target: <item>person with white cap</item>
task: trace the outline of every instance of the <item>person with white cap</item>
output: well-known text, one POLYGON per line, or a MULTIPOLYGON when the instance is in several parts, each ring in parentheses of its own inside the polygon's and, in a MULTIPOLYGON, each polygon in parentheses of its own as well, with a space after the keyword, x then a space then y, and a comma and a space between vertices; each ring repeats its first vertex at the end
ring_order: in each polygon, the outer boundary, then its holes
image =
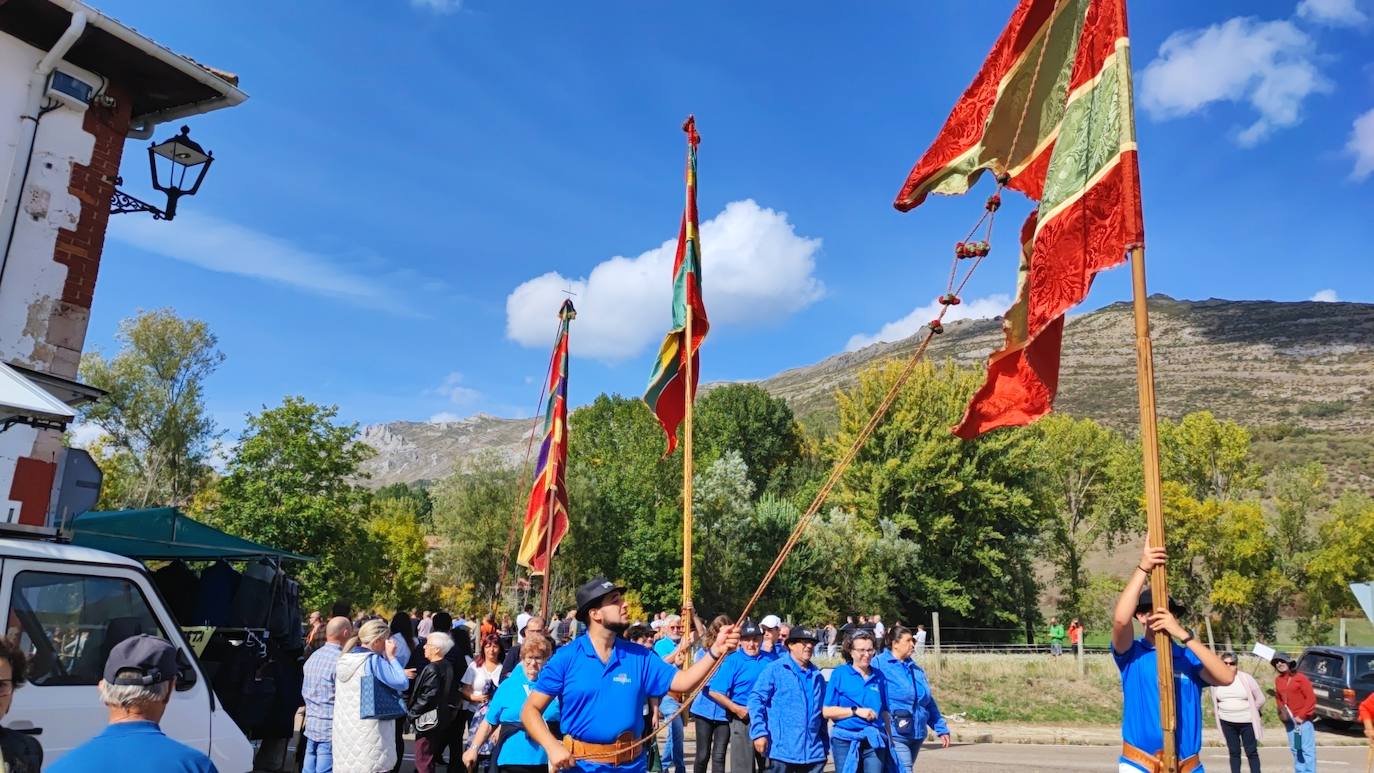
POLYGON ((706 656, 680 671, 648 649, 620 637, 630 627, 623 588, 600 576, 578 588, 576 595, 579 621, 587 626, 587 632, 556 652, 542 670, 521 711, 521 721, 530 737, 546 750, 550 772, 576 767, 585 773, 645 773, 647 744, 637 737, 643 726, 643 710, 651 698, 660 698, 669 692, 690 693, 704 680, 716 661, 734 651, 739 643, 738 625, 723 625, 706 656), (560 701, 562 741, 555 737, 542 716, 555 697, 560 701))
POLYGON ((116 768, 122 773, 159 773, 167 771, 190 773, 217 773, 217 769, 205 754, 166 736, 158 725, 167 710, 179 671, 178 651, 164 640, 148 635, 137 635, 121 641, 110 650, 98 688, 101 699, 109 711, 109 724, 103 732, 67 753, 48 768, 50 773, 79 773, 116 768))
POLYGON ((760 619, 759 626, 762 630, 763 636, 761 647, 762 656, 770 661, 776 660, 786 653, 784 639, 780 636, 782 624, 781 620, 777 615, 769 614, 760 619))

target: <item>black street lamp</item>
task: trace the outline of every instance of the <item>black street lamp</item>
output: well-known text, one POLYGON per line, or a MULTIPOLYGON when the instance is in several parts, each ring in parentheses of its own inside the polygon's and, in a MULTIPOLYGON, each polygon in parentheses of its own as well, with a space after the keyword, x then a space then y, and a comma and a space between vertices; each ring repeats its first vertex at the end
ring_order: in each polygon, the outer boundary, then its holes
MULTIPOLYGON (((201 146, 189 137, 189 127, 182 126, 180 134, 149 147, 148 152, 151 178, 153 187, 167 195, 167 204, 165 210, 146 203, 116 188, 111 203, 111 214, 134 212, 149 212, 157 219, 171 220, 175 216, 178 199, 182 196, 195 195, 213 161, 213 153, 205 151, 201 146), (189 187, 185 187, 189 176, 195 171, 194 181, 189 187), (159 172, 159 165, 165 169, 165 176, 159 172), (159 163, 159 158, 164 159, 165 163, 159 163)), ((115 185, 122 185, 122 178, 115 178, 115 185)))

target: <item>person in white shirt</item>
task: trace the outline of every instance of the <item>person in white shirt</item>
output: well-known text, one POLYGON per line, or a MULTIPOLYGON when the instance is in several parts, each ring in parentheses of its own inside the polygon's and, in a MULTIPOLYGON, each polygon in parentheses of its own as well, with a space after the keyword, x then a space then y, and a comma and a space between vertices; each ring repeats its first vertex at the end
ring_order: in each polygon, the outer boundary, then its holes
POLYGON ((917 624, 914 638, 916 647, 915 653, 918 658, 924 655, 927 641, 927 632, 922 624, 917 624))
POLYGON ((1250 674, 1239 670, 1237 654, 1229 651, 1221 656, 1222 663, 1231 668, 1236 677, 1229 686, 1211 687, 1214 711, 1218 727, 1226 742, 1229 754, 1231 772, 1239 773, 1242 749, 1247 759, 1251 773, 1260 773, 1260 762, 1257 747, 1263 736, 1263 724, 1260 710, 1266 702, 1266 696, 1255 679, 1250 674))
POLYGON ((877 641, 882 641, 887 628, 882 623, 880 615, 876 614, 872 616, 872 623, 874 635, 877 641))
POLYGON ((533 615, 533 605, 526 605, 523 611, 517 616, 516 620, 517 642, 523 642, 525 629, 529 620, 533 615))

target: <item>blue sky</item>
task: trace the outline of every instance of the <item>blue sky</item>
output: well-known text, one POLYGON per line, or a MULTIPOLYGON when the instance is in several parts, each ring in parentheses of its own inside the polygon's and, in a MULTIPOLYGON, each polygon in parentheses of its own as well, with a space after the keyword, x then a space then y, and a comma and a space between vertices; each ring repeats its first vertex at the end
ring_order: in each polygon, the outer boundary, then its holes
MULTIPOLYGON (((422 1, 235 3, 105 0, 98 7, 175 50, 240 75, 248 103, 187 122, 217 160, 200 194, 182 202, 175 223, 116 215, 103 258, 87 346, 112 351, 117 322, 141 308, 170 307, 211 324, 228 359, 208 384, 208 405, 221 425, 237 433, 243 414, 292 394, 339 406, 345 420, 367 422, 533 413, 562 289, 575 289, 581 315, 573 327, 572 401, 583 404, 602 391, 639 394, 668 321, 668 253, 682 207, 683 117, 695 112, 702 137, 699 165, 706 301, 715 324, 703 354, 707 380, 761 378, 878 338, 912 331, 943 286, 950 248, 977 216, 989 179, 969 197, 934 200, 911 214, 896 213, 890 202, 1005 23, 1011 2, 731 3, 422 1)), ((1136 0, 1131 18, 1151 290, 1185 298, 1374 300, 1374 2, 1367 0, 1216 1, 1136 0)), ((1003 248, 970 283, 965 308, 995 314, 1014 288, 1013 251, 1003 248)), ((1101 277, 1085 309, 1129 297, 1124 268, 1101 277)), ((149 196, 140 142, 129 143, 123 172, 131 193, 149 196)), ((994 241, 1009 245, 1026 203, 1007 205, 994 241)))

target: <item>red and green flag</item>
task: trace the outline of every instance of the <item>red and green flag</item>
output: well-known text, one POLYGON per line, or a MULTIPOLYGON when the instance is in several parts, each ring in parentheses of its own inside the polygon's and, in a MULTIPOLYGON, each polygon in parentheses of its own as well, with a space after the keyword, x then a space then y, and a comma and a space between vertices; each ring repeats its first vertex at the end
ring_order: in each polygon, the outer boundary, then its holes
POLYGON ((698 351, 710 328, 703 299, 701 280, 701 255, 696 197, 696 153, 700 138, 695 129, 694 118, 689 117, 683 127, 688 143, 686 170, 686 202, 681 222, 673 270, 673 327, 665 337, 643 399, 654 413, 667 437, 667 454, 671 454, 677 444, 677 431, 685 416, 685 402, 695 397, 700 370, 698 351), (689 313, 691 317, 691 341, 687 341, 687 322, 689 313), (690 385, 683 371, 688 362, 690 357, 690 385))
POLYGON ((547 387, 548 395, 544 426, 544 435, 536 465, 517 558, 519 564, 529 568, 531 576, 547 573, 551 556, 568 530, 568 498, 565 478, 568 450, 567 400, 570 321, 575 318, 576 312, 571 300, 565 300, 559 312, 560 328, 552 356, 547 387))
POLYGON ((985 169, 1011 176, 1007 185, 1040 203, 1025 225, 1016 301, 1004 317, 1005 346, 989 358, 987 381, 975 395, 955 433, 969 439, 996 427, 1026 424, 1050 411, 1056 391, 1065 312, 1085 298, 1096 273, 1123 263, 1130 248, 1143 245, 1143 225, 1133 113, 1125 0, 1021 0, 982 68, 955 107, 931 147, 914 167, 894 204, 902 212, 915 208, 931 193, 958 194, 966 192, 985 169))

